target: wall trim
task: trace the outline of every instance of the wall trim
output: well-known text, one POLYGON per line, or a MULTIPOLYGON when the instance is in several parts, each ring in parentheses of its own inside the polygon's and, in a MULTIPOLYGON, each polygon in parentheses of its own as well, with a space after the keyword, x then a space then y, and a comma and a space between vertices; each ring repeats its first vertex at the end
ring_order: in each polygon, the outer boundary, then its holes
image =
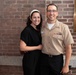
MULTIPOLYGON (((16 66, 22 66, 22 56, 0 56, 0 65, 8 65, 13 66, 11 65, 16 66)), ((70 66, 76 68, 76 56, 74 55, 72 55, 70 63, 70 66)), ((65 55, 64 58, 65 60, 65 55)))
POLYGON ((22 56, 0 56, 0 65, 10 65, 13 66, 11 65, 17 66, 21 66, 22 64, 22 56))

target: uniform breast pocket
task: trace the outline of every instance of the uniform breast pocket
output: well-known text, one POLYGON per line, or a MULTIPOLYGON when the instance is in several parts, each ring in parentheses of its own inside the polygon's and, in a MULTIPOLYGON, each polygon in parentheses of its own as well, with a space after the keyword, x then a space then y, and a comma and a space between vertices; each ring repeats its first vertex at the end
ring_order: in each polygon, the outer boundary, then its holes
POLYGON ((59 40, 63 40, 63 37, 61 33, 55 33, 53 36, 53 38, 59 40))

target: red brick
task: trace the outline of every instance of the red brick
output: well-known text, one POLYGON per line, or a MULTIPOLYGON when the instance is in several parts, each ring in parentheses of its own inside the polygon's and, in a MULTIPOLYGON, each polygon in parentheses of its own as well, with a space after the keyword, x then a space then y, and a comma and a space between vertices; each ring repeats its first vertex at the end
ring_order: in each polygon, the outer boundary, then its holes
POLYGON ((21 66, 5 66, 7 65, 4 66, 0 65, 0 75, 23 75, 23 70, 21 66))

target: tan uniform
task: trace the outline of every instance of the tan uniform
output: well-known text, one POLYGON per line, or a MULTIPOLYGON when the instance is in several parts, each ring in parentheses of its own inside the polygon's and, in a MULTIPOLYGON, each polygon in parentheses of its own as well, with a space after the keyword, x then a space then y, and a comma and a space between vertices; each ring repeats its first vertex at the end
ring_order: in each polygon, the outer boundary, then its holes
POLYGON ((69 29, 67 25, 62 23, 63 22, 59 22, 58 19, 55 24, 50 31, 49 28, 48 30, 47 23, 44 25, 47 25, 42 28, 42 33, 41 31, 42 35, 42 42, 43 46, 42 53, 46 54, 55 55, 63 54, 65 50, 65 46, 68 45, 72 44, 73 42, 74 44, 74 41, 71 34, 69 29))

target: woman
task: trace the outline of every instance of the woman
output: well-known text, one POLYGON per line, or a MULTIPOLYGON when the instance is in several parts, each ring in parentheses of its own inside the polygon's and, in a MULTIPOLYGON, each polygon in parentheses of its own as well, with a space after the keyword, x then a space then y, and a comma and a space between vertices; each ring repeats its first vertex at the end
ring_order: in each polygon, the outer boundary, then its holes
POLYGON ((39 67, 39 59, 41 52, 42 47, 41 42, 41 36, 40 32, 41 32, 42 21, 42 17, 39 10, 35 9, 31 11, 30 15, 27 20, 27 24, 26 22, 27 26, 25 28, 21 33, 20 40, 20 51, 24 52, 23 61, 22 60, 23 65, 23 69, 24 75, 38 75, 36 74, 40 75, 38 74, 39 72, 38 73, 39 67))

